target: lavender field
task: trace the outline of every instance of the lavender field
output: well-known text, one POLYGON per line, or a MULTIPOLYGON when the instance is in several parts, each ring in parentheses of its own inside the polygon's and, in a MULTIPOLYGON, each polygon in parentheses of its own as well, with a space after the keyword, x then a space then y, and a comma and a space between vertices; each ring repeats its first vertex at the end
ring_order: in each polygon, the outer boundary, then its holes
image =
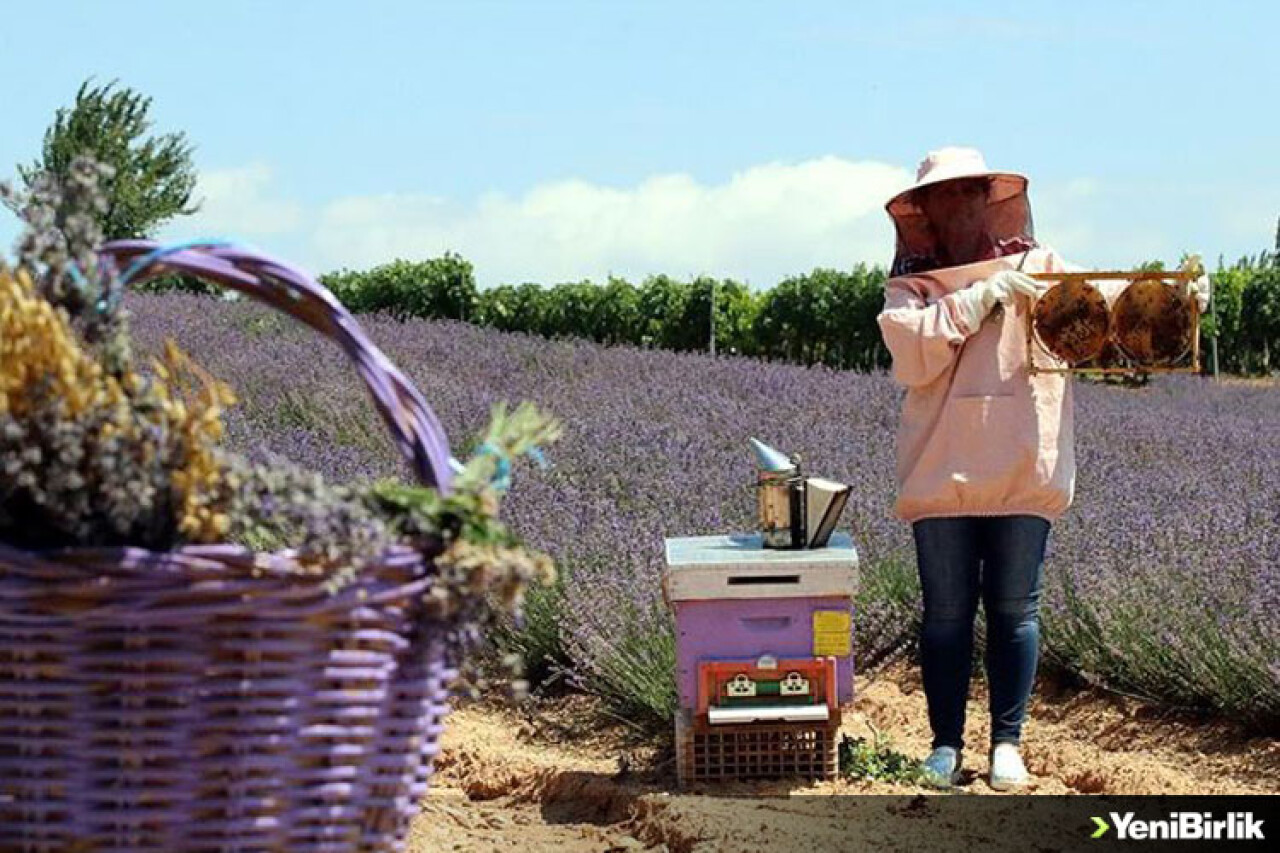
MULTIPOLYGON (((461 458, 496 400, 533 400, 565 422, 565 437, 548 450, 549 470, 520 461, 503 515, 530 544, 556 557, 563 583, 533 599, 525 626, 510 639, 538 669, 557 664, 627 714, 664 723, 675 699, 673 634, 658 591, 664 537, 749 529, 755 516, 749 435, 804 456, 811 471, 853 484, 853 499, 844 517, 864 560, 856 651, 863 666, 911 650, 919 609, 910 528, 893 518, 893 444, 901 392, 887 376, 547 340, 450 323, 363 318, 373 338, 419 386, 443 422, 461 458)), ((1044 606, 1045 665, 1174 705, 1208 708, 1274 727, 1280 711, 1280 385, 1213 384, 1195 377, 1159 376, 1144 390, 1076 384, 1078 474, 1075 505, 1050 533, 1044 606)), ((139 345, 153 348, 169 335, 240 394, 228 428, 237 449, 267 448, 341 481, 404 473, 357 379, 337 349, 255 305, 184 296, 133 296, 129 304, 139 345)))

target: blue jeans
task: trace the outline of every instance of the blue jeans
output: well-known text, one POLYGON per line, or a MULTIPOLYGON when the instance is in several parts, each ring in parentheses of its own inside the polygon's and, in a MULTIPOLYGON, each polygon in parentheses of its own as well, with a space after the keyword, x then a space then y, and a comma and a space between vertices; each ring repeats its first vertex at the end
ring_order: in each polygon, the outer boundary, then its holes
POLYGON ((913 524, 924 609, 921 639, 921 666, 934 745, 962 748, 966 705, 972 668, 974 623, 980 594, 987 621, 985 665, 988 679, 992 743, 1018 743, 1037 666, 1039 635, 1038 609, 1043 565, 1050 523, 1037 515, 978 517, 974 516, 921 519, 913 524))

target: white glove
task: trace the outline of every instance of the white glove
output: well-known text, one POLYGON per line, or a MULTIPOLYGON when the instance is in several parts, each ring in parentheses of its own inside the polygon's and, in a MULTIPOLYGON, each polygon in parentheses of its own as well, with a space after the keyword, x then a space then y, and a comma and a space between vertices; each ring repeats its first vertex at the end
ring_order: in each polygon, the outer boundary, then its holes
POLYGON ((969 328, 976 331, 997 302, 1007 306, 1011 305, 1019 293, 1033 299, 1048 287, 1048 283, 1039 281, 1024 273, 1014 270, 1001 270, 985 280, 980 280, 961 290, 955 292, 956 303, 969 328))
POLYGON ((1203 314, 1207 311, 1211 296, 1211 283, 1207 274, 1202 274, 1199 278, 1188 282, 1184 282, 1182 286, 1182 295, 1187 296, 1194 295, 1197 302, 1199 313, 1203 314))
POLYGON ((1196 298, 1199 311, 1202 315, 1207 309, 1210 301, 1211 284, 1209 278, 1205 272, 1201 256, 1198 252, 1184 255, 1180 265, 1181 271, 1197 275, 1195 279, 1181 283, 1180 292, 1184 298, 1192 296, 1196 298))

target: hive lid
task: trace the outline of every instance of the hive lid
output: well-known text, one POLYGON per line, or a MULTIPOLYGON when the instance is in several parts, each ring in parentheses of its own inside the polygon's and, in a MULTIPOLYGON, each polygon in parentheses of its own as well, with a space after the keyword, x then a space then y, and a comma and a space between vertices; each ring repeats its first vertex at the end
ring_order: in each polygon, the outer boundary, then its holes
POLYGON ((831 596, 852 596, 856 589, 858 556, 848 533, 834 533, 826 548, 786 550, 764 548, 761 535, 756 533, 672 538, 666 539, 666 564, 663 576, 663 591, 668 601, 715 599, 744 599, 831 596))

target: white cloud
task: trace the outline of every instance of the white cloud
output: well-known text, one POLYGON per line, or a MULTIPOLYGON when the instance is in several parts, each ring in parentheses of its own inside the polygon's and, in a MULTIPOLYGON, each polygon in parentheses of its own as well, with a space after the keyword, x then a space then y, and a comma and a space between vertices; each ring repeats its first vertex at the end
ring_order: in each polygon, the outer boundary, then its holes
POLYGON ((302 205, 270 196, 273 175, 270 167, 262 162, 245 166, 207 171, 199 174, 193 198, 202 204, 198 212, 173 224, 169 230, 184 236, 213 236, 242 239, 252 237, 275 236, 297 231, 303 224, 304 211, 302 205))
POLYGON ((481 285, 530 280, 548 283, 585 278, 600 279, 610 272, 636 279, 659 271, 683 277, 704 272, 771 284, 776 278, 818 266, 845 266, 861 260, 887 260, 892 248, 892 233, 882 205, 892 193, 910 183, 910 172, 897 166, 828 156, 795 164, 773 163, 748 168, 721 184, 705 185, 684 174, 656 175, 633 187, 615 188, 576 179, 543 184, 518 197, 492 191, 465 205, 428 195, 405 194, 339 199, 324 206, 311 237, 319 266, 368 266, 398 257, 425 258, 453 249, 474 262, 481 285))
MULTIPOLYGON (((421 192, 339 197, 308 207, 275 193, 271 168, 261 163, 202 174, 198 194, 206 199, 204 211, 171 227, 168 237, 210 236, 255 243, 270 253, 318 272, 342 267, 364 268, 399 258, 419 260, 456 250, 474 264, 480 286, 533 281, 548 284, 616 274, 637 281, 650 274, 730 276, 762 287, 817 266, 845 267, 858 262, 887 264, 892 255, 893 233, 882 204, 913 181, 913 170, 887 163, 827 156, 794 163, 774 162, 750 167, 716 184, 678 173, 654 175, 632 186, 610 186, 579 179, 547 182, 519 195, 493 191, 465 200, 421 192)), ((1076 262, 1090 266, 1124 266, 1196 245, 1214 257, 1228 230, 1262 232, 1270 229, 1271 192, 1257 192, 1244 213, 1239 189, 1201 188, 1206 197, 1189 206, 1184 186, 1158 195, 1082 177, 1047 183, 1033 182, 1032 199, 1038 237, 1076 262), (1227 199, 1235 202, 1234 216, 1224 216, 1227 199)), ((1235 241, 1251 247, 1258 239, 1235 241)))
POLYGON ((1272 182, 1241 183, 1137 180, 1106 183, 1090 179, 1078 179, 1032 190, 1037 236, 1073 261, 1088 266, 1123 269, 1153 259, 1174 265, 1185 251, 1197 251, 1214 263, 1221 253, 1229 263, 1242 254, 1253 254, 1272 245, 1276 214, 1280 212, 1280 188, 1272 182))

